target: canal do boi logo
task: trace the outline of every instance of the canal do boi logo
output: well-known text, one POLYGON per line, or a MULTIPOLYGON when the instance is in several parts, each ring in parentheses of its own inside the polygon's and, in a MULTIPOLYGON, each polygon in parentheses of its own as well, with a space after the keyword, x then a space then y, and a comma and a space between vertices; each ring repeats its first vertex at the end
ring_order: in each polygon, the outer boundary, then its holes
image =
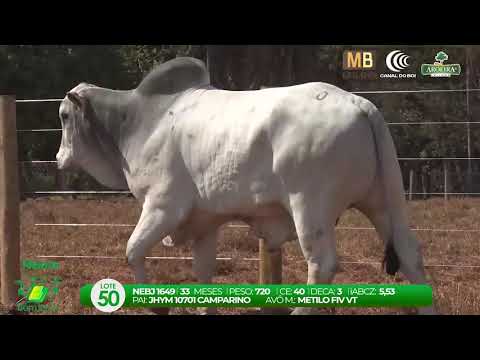
POLYGON ((421 69, 421 73, 423 76, 438 77, 447 77, 456 76, 460 75, 461 71, 461 64, 445 64, 449 57, 445 51, 441 51, 436 54, 435 58, 435 62, 432 64, 422 64, 421 69))
POLYGON ((380 79, 415 79, 418 75, 413 71, 407 72, 409 69, 414 71, 412 68, 410 61, 411 61, 411 56, 407 54, 400 50, 393 50, 386 55, 385 60, 385 65, 388 70, 385 72, 380 74, 380 79))

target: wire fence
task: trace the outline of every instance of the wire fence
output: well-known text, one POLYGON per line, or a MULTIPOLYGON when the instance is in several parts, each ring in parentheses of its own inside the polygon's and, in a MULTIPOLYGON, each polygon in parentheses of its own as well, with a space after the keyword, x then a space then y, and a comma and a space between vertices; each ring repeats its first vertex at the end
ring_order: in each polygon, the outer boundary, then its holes
MULTIPOLYGON (((74 255, 38 255, 37 258, 60 259, 84 259, 101 260, 110 259, 121 260, 125 260, 125 257, 117 256, 108 256, 74 255)), ((448 264, 424 264, 425 267, 459 268, 472 268, 470 269, 480 268, 480 265, 470 265, 448 264)), ((145 259, 152 260, 193 260, 193 257, 189 256, 179 256, 175 257, 169 256, 149 256, 145 259)), ((217 257, 216 260, 219 261, 250 261, 257 262, 261 260, 258 258, 224 257, 217 257)), ((381 262, 371 261, 340 261, 337 263, 344 264, 375 265, 381 265, 381 262)), ((306 262, 306 260, 300 260, 296 262, 306 262)))
MULTIPOLYGON (((111 224, 81 223, 37 223, 33 226, 44 227, 86 227, 84 226, 93 227, 135 227, 135 224, 121 224, 109 223, 111 224)), ((480 229, 449 229, 427 228, 411 228, 412 231, 418 231, 441 232, 480 232, 480 229)), ((339 230, 366 230, 373 231, 377 229, 371 227, 355 227, 337 226, 336 229, 339 230)), ((227 226, 230 228, 250 228, 250 225, 245 225, 231 224, 227 226)))
MULTIPOLYGON (((389 90, 352 91, 353 94, 396 94, 425 93, 480 92, 480 89, 426 89, 422 90, 389 90)), ((23 194, 40 195, 74 195, 131 194, 131 191, 28 191, 23 194)), ((33 226, 42 227, 113 227, 134 228, 135 224, 107 224, 77 223, 37 223, 33 226)), ((480 122, 473 121, 445 122, 426 121, 422 122, 396 122, 388 123, 389 126, 442 125, 463 125, 480 124, 480 122)), ((480 160, 480 157, 423 157, 419 158, 407 157, 398 157, 398 161, 421 161, 480 160)), ((124 257, 110 256, 68 255, 38 255, 37 258, 80 259, 124 259, 124 257)), ((480 229, 449 229, 427 228, 412 228, 413 231, 445 232, 479 233, 480 229)), ((480 265, 444 264, 426 264, 425 267, 462 268, 480 268, 480 265)), ((153 260, 191 260, 194 258, 187 256, 152 256, 146 258, 153 260)), ((62 102, 63 99, 52 98, 50 99, 19 99, 15 101, 18 103, 62 102)), ((423 193, 407 192, 405 194, 416 195, 479 195, 479 193, 451 193, 443 192, 423 193)), ((17 133, 40 132, 38 133, 53 132, 61 132, 62 128, 52 128, 48 129, 18 129, 17 133)), ((352 227, 336 226, 337 230, 357 231, 361 230, 374 231, 374 227, 352 227)), ((217 257, 217 260, 226 261, 238 260, 245 261, 258 261, 261 259, 255 258, 217 257)), ((374 265, 380 265, 381 263, 373 261, 340 261, 340 263, 347 264, 374 265)), ((34 164, 53 164, 57 161, 49 160, 30 160, 19 162, 23 164, 29 163, 34 164)), ((237 228, 249 228, 249 225, 240 225, 230 224, 226 227, 237 228)))

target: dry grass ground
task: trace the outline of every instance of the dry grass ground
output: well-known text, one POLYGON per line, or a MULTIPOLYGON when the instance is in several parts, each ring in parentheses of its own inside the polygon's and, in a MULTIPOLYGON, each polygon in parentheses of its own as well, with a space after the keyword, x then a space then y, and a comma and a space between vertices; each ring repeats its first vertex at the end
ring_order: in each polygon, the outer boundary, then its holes
MULTIPOLYGON (((99 314, 96 310, 81 307, 79 303, 79 287, 109 277, 124 283, 133 282, 133 275, 124 258, 127 239, 134 228, 81 227, 38 227, 35 223, 103 223, 136 224, 140 209, 134 199, 76 200, 53 200, 39 199, 25 201, 21 205, 21 233, 22 259, 35 259, 39 255, 94 255, 117 256, 121 259, 72 259, 58 260, 61 267, 56 273, 63 279, 57 299, 61 314, 99 314)), ((405 282, 400 275, 394 278, 388 276, 382 271, 379 263, 383 256, 383 247, 375 232, 370 230, 338 230, 337 231, 338 254, 341 262, 356 261, 374 262, 371 264, 356 264, 340 263, 335 283, 400 283, 405 282)), ((468 267, 427 266, 427 273, 433 287, 438 309, 443 314, 480 314, 480 268, 468 267)), ((442 198, 425 201, 414 201, 409 203, 412 228, 459 229, 479 229, 480 209, 480 199, 452 199, 445 203, 442 198)), ((258 279, 258 263, 254 261, 245 261, 240 258, 254 258, 258 256, 258 240, 246 229, 226 228, 221 230, 221 238, 218 248, 218 256, 233 256, 238 260, 230 261, 219 261, 215 283, 256 283, 258 279)), ((443 232, 417 231, 417 235, 423 246, 426 265, 438 265, 453 264, 467 266, 480 266, 480 232, 443 232)), ((190 260, 149 260, 147 264, 150 276, 158 283, 195 283, 190 260)), ((305 283, 307 269, 297 243, 290 243, 285 246, 283 275, 284 283, 305 283)), ((337 314, 400 314, 411 313, 412 309, 381 309, 339 308, 333 311, 337 314)), ((339 226, 372 227, 367 219, 356 211, 348 211, 341 219, 339 226)), ((190 256, 190 249, 168 249, 158 245, 151 255, 168 256, 190 256)), ((247 309, 220 309, 220 314, 241 314, 252 312, 247 309)), ((131 314, 151 314, 145 310, 129 309, 116 312, 131 314)), ((196 309, 172 309, 173 314, 195 313, 196 309)))

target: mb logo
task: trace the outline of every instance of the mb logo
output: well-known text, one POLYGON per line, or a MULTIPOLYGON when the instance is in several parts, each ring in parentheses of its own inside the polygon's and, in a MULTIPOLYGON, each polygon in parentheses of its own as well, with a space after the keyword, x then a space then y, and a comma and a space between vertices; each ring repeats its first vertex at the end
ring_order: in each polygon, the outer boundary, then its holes
POLYGON ((375 70, 375 51, 346 50, 343 54, 343 70, 351 71, 360 70, 375 70))

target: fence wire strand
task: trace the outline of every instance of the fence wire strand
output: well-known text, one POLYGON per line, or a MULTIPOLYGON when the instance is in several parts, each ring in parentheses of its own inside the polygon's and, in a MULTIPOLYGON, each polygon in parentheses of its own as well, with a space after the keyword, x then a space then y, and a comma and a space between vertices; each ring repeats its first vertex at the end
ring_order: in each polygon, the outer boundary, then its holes
MULTIPOLYGON (((479 88, 467 89, 431 89, 409 90, 376 90, 354 91, 350 91, 350 93, 355 94, 390 94, 413 93, 439 93, 462 92, 479 92, 480 90, 479 88)), ((59 98, 50 98, 48 99, 17 99, 16 102, 19 103, 28 103, 51 102, 60 102, 65 99, 59 98)))
MULTIPOLYGON (((425 89, 423 90, 380 90, 358 91, 350 91, 354 94, 381 94, 426 93, 479 92, 480 89, 425 89)), ((35 191, 31 192, 23 192, 26 194, 63 194, 67 195, 86 194, 132 194, 128 191, 35 191)), ((424 122, 395 122, 387 124, 392 126, 403 125, 461 125, 480 124, 480 122, 442 122, 426 121, 424 122)), ((57 255, 40 255, 36 258, 57 258, 70 259, 74 258, 83 259, 124 259, 124 257, 107 256, 57 255)), ((64 226, 85 227, 89 226, 94 227, 102 226, 119 227, 133 227, 136 225, 130 224, 35 224, 35 226, 64 226)), ((454 158, 450 157, 440 158, 408 158, 398 158, 399 161, 424 161, 447 160, 480 160, 480 158, 454 158)), ((412 228, 413 231, 463 232, 480 232, 480 229, 440 229, 412 228)), ((50 98, 52 99, 17 99, 16 103, 37 103, 60 102, 64 99, 50 98)), ((438 264, 426 264, 425 267, 447 267, 470 268, 480 268, 480 265, 438 264)), ((62 128, 53 128, 51 129, 20 129, 16 131, 22 133, 31 132, 61 132, 62 128)), ((192 260, 192 257, 179 256, 175 257, 168 257, 151 256, 146 259, 159 260, 192 260)), ((410 193, 417 195, 476 195, 479 193, 410 193)), ((380 265, 380 262, 368 261, 340 261, 340 263, 347 264, 357 264, 380 265)), ((232 261, 230 260, 259 261, 259 258, 248 258, 218 257, 217 260, 232 261)), ((376 230, 371 227, 337 227, 338 230, 376 230)), ((21 163, 57 163, 54 161, 30 160, 32 161, 21 161, 21 163)), ((249 228, 249 225, 228 225, 226 227, 249 228)))
MULTIPOLYGON (((37 255, 36 258, 64 259, 97 259, 101 260, 108 259, 114 259, 125 260, 125 257, 117 256, 105 256, 83 255, 37 255)), ((472 265, 450 264, 425 264, 424 267, 468 268, 480 268, 480 265, 472 265)), ((154 260, 193 260, 193 257, 185 256, 172 257, 166 256, 150 256, 145 259, 154 260)), ((252 258, 230 257, 217 257, 216 260, 225 261, 260 261, 260 258, 252 258)), ((348 264, 371 265, 381 265, 381 262, 371 261, 339 261, 340 264, 348 264)), ((295 262, 303 263, 307 260, 299 260, 295 262)))
MULTIPOLYGON (((37 223, 33 226, 44 227, 135 227, 135 224, 118 224, 110 223, 112 224, 79 223, 37 223)), ((411 228, 410 230, 414 231, 425 232, 429 231, 432 232, 480 232, 480 229, 450 229, 428 228, 411 228)), ((337 230, 364 230, 373 231, 377 229, 371 227, 358 227, 338 226, 334 228, 337 230)), ((242 225, 231 224, 227 225, 224 225, 228 228, 250 228, 250 225, 242 225)))

